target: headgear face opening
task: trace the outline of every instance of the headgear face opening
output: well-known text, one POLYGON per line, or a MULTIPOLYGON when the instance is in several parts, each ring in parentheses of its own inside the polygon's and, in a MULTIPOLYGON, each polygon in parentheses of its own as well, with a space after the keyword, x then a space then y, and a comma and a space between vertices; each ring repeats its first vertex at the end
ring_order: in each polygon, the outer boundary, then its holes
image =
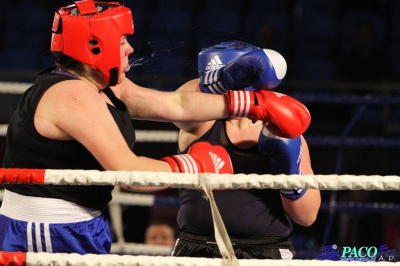
POLYGON ((51 51, 60 52, 91 67, 100 71, 107 83, 112 86, 117 83, 121 66, 120 53, 120 43, 122 36, 134 33, 132 14, 130 9, 121 5, 117 2, 99 2, 91 0, 85 0, 81 1, 75 1, 75 4, 60 8, 55 14, 52 30, 51 51))

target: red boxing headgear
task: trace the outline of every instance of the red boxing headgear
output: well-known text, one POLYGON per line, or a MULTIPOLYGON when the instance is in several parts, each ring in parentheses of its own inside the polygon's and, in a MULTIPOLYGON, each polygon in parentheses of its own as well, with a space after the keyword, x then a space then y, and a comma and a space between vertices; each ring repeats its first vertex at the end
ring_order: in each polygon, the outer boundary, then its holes
POLYGON ((75 1, 75 4, 60 8, 55 14, 52 30, 51 51, 60 52, 91 67, 100 71, 108 84, 112 86, 117 83, 121 66, 120 57, 120 41, 122 36, 134 33, 132 14, 130 9, 121 5, 117 2, 95 2, 92 0, 85 0, 81 1, 75 1))

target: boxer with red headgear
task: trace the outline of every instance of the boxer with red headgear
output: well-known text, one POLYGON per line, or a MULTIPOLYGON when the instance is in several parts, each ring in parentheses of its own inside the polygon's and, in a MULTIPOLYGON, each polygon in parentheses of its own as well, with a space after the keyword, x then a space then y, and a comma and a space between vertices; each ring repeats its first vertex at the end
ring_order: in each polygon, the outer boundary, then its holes
MULTIPOLYGON (((230 114, 230 106, 224 95, 214 95, 197 92, 165 92, 138 86, 124 76, 129 69, 129 56, 134 52, 126 36, 134 32, 131 11, 115 2, 98 2, 91 0, 82 0, 56 11, 52 31, 51 50, 54 56, 55 66, 40 72, 34 83, 22 96, 8 126, 6 151, 3 164, 5 168, 69 169, 137 171, 233 173, 230 158, 224 148, 201 142, 194 145, 188 154, 168 157, 158 160, 136 155, 133 151, 135 140, 135 134, 131 118, 164 121, 204 121, 227 118, 230 114), (209 107, 198 113, 199 106, 209 107), (217 169, 214 164, 217 157, 219 162, 217 169)), ((111 199, 112 186, 86 186, 6 184, 3 201, 0 210, 0 250, 8 251, 74 253, 106 253, 110 252, 111 240, 107 221, 102 213, 111 199)), ((198 79, 182 86, 198 88, 198 79)), ((265 119, 268 113, 256 113, 257 119, 265 119)), ((140 191, 163 189, 157 188, 137 187, 140 191)), ((249 64, 237 68, 250 68, 249 64)))
MULTIPOLYGON (((190 161, 190 166, 179 168, 175 162, 179 157, 166 158, 162 161, 135 155, 133 149, 135 142, 135 134, 131 118, 168 121, 205 120, 228 117, 228 108, 225 97, 198 93, 197 102, 193 102, 193 93, 164 92, 138 86, 125 77, 125 72, 129 70, 128 57, 133 52, 126 35, 134 33, 131 10, 115 2, 94 2, 90 0, 83 0, 59 9, 55 14, 52 30, 51 50, 54 56, 55 66, 40 73, 32 86, 21 96, 21 100, 9 123, 7 137, 7 144, 3 167, 12 168, 124 170, 162 171, 228 173, 233 173, 230 159, 225 150, 207 143, 200 143, 185 155, 190 161), (215 168, 213 158, 208 154, 213 154, 224 162, 220 169, 215 168), (212 103, 211 107, 203 113, 198 112, 198 104, 203 106, 212 103)), ((3 201, 0 210, 0 250, 6 251, 76 253, 109 253, 111 245, 108 223, 102 213, 111 199, 112 186, 64 186, 13 184, 6 184, 3 201)), ((137 187, 138 190, 163 189, 137 187)))
MULTIPOLYGON (((308 226, 314 222, 320 205, 320 194, 318 190, 308 190, 298 191, 287 190, 283 191, 266 189, 245 189, 241 190, 225 190, 214 193, 214 199, 217 205, 232 243, 237 259, 291 259, 295 253, 290 240, 292 229, 291 220, 301 225, 308 226)), ((286 139, 259 133, 264 129, 262 121, 252 123, 248 118, 240 118, 192 123, 175 123, 181 130, 179 136, 179 150, 184 153, 191 147, 199 142, 206 141, 213 145, 221 145, 227 150, 232 162, 234 174, 297 174, 300 170, 306 174, 313 174, 307 144, 302 136, 292 139, 286 139)), ((219 258, 221 257, 214 235, 214 228, 212 215, 208 201, 204 199, 201 192, 184 188, 179 190, 181 204, 178 216, 179 234, 173 254, 175 256, 219 258)), ((222 43, 202 50, 198 56, 198 69, 200 76, 212 69, 216 70, 257 48, 245 43, 232 41, 222 43)), ((270 68, 270 79, 264 80, 265 84, 274 84, 269 87, 279 86, 274 69, 270 68)), ((195 87, 183 87, 179 90, 190 90, 195 87)), ((286 108, 285 104, 281 104, 282 114, 286 108)), ((272 105, 276 104, 272 98, 268 103, 272 105)), ((205 93, 214 93, 210 90, 204 90, 205 93)), ((251 91, 255 88, 243 88, 251 91)))
POLYGON ((76 1, 74 5, 63 7, 55 13, 52 30, 51 52, 60 52, 93 68, 99 70, 102 74, 106 83, 112 86, 117 84, 119 74, 121 65, 120 58, 120 44, 121 38, 125 35, 129 35, 134 33, 134 29, 131 10, 123 6, 116 2, 106 2, 76 1))

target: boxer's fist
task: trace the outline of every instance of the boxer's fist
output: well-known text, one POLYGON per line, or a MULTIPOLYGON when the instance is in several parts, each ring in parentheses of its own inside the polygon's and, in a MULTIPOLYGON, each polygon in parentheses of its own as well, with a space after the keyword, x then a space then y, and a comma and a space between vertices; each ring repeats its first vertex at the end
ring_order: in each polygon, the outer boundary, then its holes
MULTIPOLYGON (((260 134, 258 142, 258 148, 261 154, 269 156, 270 162, 270 168, 271 174, 275 175, 282 174, 290 175, 295 174, 301 174, 300 168, 301 154, 301 138, 299 137, 291 139, 287 139, 279 137, 270 132, 265 126, 260 134)), ((296 189, 281 189, 280 191, 283 196, 289 199, 294 200, 301 198, 306 192, 306 189, 294 188, 296 189)))
POLYGON ((225 94, 228 102, 229 116, 232 117, 247 117, 253 121, 262 120, 268 123, 267 127, 269 131, 278 136, 286 138, 295 138, 303 134, 308 127, 311 121, 311 117, 309 111, 302 103, 291 97, 283 94, 270 91, 261 90, 257 91, 230 91, 225 94))
POLYGON ((233 169, 231 161, 228 153, 223 147, 218 145, 214 146, 207 142, 197 142, 191 146, 187 154, 175 155, 167 157, 161 159, 169 163, 173 171, 173 172, 186 173, 208 173, 229 174, 233 174, 233 169))
POLYGON ((200 78, 200 89, 204 92, 218 94, 223 94, 230 90, 240 90, 250 86, 256 89, 271 89, 279 85, 286 74, 287 66, 285 59, 276 51, 268 49, 255 49, 240 56, 225 66, 221 68, 205 72, 200 78))
POLYGON ((291 139, 282 138, 273 134, 265 127, 264 127, 260 134, 258 142, 258 148, 260 153, 264 155, 268 155, 270 159, 270 169, 272 174, 284 174, 288 175, 293 174, 299 174, 300 172, 299 168, 300 164, 301 154, 301 138, 299 137, 291 139))

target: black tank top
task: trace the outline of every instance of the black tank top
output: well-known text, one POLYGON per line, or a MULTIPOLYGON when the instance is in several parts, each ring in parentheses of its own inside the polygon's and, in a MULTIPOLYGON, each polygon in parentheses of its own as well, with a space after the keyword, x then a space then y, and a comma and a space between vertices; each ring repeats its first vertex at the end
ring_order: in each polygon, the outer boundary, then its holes
MULTIPOLYGON (((77 141, 73 140, 69 141, 61 141, 49 139, 42 136, 36 131, 34 124, 34 115, 38 102, 45 91, 53 85, 62 81, 74 79, 75 78, 67 75, 51 73, 49 69, 38 76, 35 82, 21 97, 16 110, 10 120, 6 136, 7 143, 3 167, 8 168, 64 169, 104 170, 90 152, 81 144, 77 141)), ((103 210, 111 200, 111 192, 114 186, 54 185, 27 185, 23 184, 13 185, 8 184, 5 188, 21 195, 39 197, 63 199, 77 204, 84 207, 103 210)), ((119 109, 107 104, 109 110, 114 118, 131 150, 133 150, 135 139, 135 132, 128 112, 121 100, 119 105, 119 109)))
MULTIPOLYGON (((251 189, 247 190, 242 189, 238 190, 227 190, 214 193, 215 200, 229 235, 233 237, 265 237, 269 236, 278 237, 284 237, 290 234, 292 230, 292 225, 284 210, 278 190, 264 189, 251 189)), ((224 120, 219 120, 214 123, 212 128, 197 141, 205 141, 225 147, 231 158, 235 174, 266 174, 270 173, 268 157, 261 155, 258 151, 257 145, 249 149, 241 149, 232 144, 228 137, 226 130, 226 125, 224 120)), ((214 235, 214 230, 212 216, 209 202, 203 198, 202 193, 197 190, 181 189, 179 191, 181 206, 178 215, 178 222, 180 229, 186 229, 200 233, 214 235)))

